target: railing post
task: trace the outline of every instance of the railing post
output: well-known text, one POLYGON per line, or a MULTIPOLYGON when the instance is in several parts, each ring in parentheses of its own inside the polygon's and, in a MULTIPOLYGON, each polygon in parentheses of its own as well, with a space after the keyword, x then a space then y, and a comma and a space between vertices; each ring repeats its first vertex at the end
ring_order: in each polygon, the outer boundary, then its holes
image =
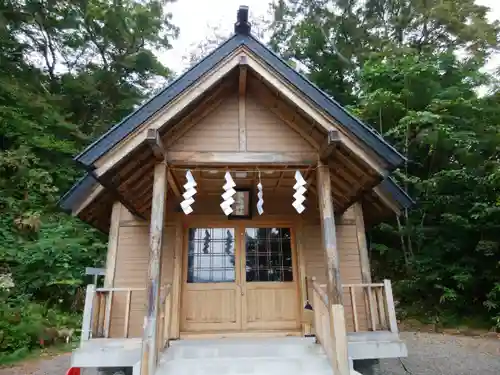
POLYGON ((336 357, 336 361, 339 372, 339 375, 349 375, 350 372, 349 367, 348 353, 347 346, 347 338, 345 320, 344 307, 339 304, 335 304, 331 306, 332 315, 330 324, 332 325, 334 334, 333 339, 333 345, 334 351, 333 355, 336 357))
POLYGON ((87 341, 91 338, 92 326, 92 317, 93 303, 96 291, 96 286, 92 284, 87 285, 85 301, 84 312, 82 321, 81 342, 87 341))
POLYGON ((386 279, 384 281, 384 286, 387 306, 387 310, 389 322, 389 327, 391 332, 394 333, 398 333, 397 320, 394 302, 391 281, 386 279))

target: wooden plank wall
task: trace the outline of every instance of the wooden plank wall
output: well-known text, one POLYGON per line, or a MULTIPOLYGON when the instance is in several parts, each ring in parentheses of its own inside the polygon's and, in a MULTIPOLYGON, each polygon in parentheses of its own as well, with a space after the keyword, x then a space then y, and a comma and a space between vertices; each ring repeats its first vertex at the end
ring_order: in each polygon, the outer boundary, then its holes
MULTIPOLYGON (((168 149, 172 151, 239 151, 238 104, 237 95, 226 99, 211 113, 188 131, 168 149)), ((249 152, 265 151, 282 152, 308 152, 313 151, 312 146, 280 119, 270 111, 257 102, 253 97, 249 96, 246 103, 246 115, 247 138, 246 147, 249 152)))
POLYGON ((252 152, 266 151, 283 152, 300 152, 302 151, 307 152, 314 151, 311 145, 274 114, 263 106, 252 96, 248 96, 246 106, 247 145, 247 151, 252 152))
MULTIPOLYGON (((126 209, 122 207, 120 218, 120 224, 118 232, 118 248, 116 260, 115 278, 113 287, 120 288, 145 288, 148 270, 149 254, 149 227, 147 223, 136 219, 126 209)), ((174 221, 169 221, 165 230, 165 239, 163 243, 161 278, 161 286, 172 283, 174 250, 176 234, 174 221)), ((146 291, 133 291, 132 295, 129 322, 129 337, 142 337, 142 330, 145 312, 146 291)), ((122 292, 114 293, 111 315, 110 337, 123 338, 124 332, 126 293, 122 292)))
MULTIPOLYGON (((337 222, 337 243, 339 251, 340 261, 340 274, 342 283, 361 283, 361 269, 354 211, 351 207, 337 222)), ((325 259, 321 241, 321 228, 318 217, 317 221, 309 218, 303 225, 303 231, 302 235, 303 241, 303 254, 307 276, 310 282, 311 277, 315 276, 320 284, 326 283, 325 259)), ((363 296, 358 292, 356 299, 356 303, 359 322, 360 330, 367 330, 367 320, 363 296)), ((347 291, 344 291, 343 300, 346 314, 345 319, 348 331, 353 331, 353 326, 352 307, 350 297, 347 291)), ((312 298, 312 289, 310 286, 309 291, 309 298, 312 298)))

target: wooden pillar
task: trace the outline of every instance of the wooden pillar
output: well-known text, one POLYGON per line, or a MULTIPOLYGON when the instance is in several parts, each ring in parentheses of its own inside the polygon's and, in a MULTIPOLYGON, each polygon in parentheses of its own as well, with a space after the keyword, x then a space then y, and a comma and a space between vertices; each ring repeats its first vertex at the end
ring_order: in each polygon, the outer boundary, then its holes
POLYGON ((105 279, 104 283, 104 287, 109 288, 114 287, 114 279, 116 267, 116 258, 118 246, 119 227, 121 210, 121 203, 117 201, 113 204, 111 218, 107 252, 106 267, 105 279))
POLYGON ((322 234, 322 240, 325 253, 327 284, 327 293, 330 304, 342 304, 342 288, 340 276, 340 264, 337 246, 336 235, 336 230, 332 197, 330 174, 329 166, 319 162, 317 170, 317 187, 319 199, 319 206, 322 234))
POLYGON ((157 321, 160 299, 160 264, 162 246, 167 186, 167 166, 164 161, 155 165, 154 172, 151 215, 149 240, 150 252, 148 273, 147 288, 146 315, 144 321, 144 327, 142 344, 141 371, 141 375, 154 375, 157 363, 157 350, 156 346, 157 326, 157 321))
POLYGON ((319 200, 319 207, 321 223, 323 245, 325 253, 326 262, 328 306, 330 322, 330 335, 333 343, 332 366, 335 374, 344 375, 349 375, 348 357, 347 350, 347 339, 345 327, 345 320, 342 293, 342 286, 340 276, 340 264, 336 238, 336 230, 332 197, 330 170, 328 166, 319 161, 317 172, 317 185, 319 200))
MULTIPOLYGON (((356 225, 357 240, 359 252, 361 273, 361 279, 363 284, 371 284, 372 281, 370 263, 368 252, 362 207, 361 203, 358 202, 354 204, 355 221, 356 225)), ((373 319, 369 318, 374 314, 370 307, 373 306, 372 296, 369 288, 363 288, 364 290, 363 296, 365 313, 367 318, 363 323, 374 329, 373 319)))
POLYGON ((356 226, 357 238, 360 260, 362 283, 370 284, 372 280, 371 275, 370 263, 367 246, 365 226, 364 227, 364 222, 362 206, 360 202, 354 203, 354 210, 356 226))

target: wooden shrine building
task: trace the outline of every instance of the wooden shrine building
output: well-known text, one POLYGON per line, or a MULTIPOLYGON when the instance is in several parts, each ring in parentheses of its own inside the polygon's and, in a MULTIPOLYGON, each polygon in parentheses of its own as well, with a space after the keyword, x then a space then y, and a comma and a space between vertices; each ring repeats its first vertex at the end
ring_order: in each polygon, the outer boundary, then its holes
POLYGON ((113 127, 75 158, 88 174, 61 199, 62 208, 109 235, 104 287, 88 285, 81 346, 73 355, 73 365, 82 367, 131 366, 143 375, 155 375, 158 361, 173 340, 231 337, 305 336, 315 334, 330 359, 334 374, 348 374, 351 360, 404 356, 407 350, 399 338, 390 281, 372 283, 365 231, 370 226, 409 207, 413 201, 391 180, 390 175, 405 159, 372 128, 360 121, 251 35, 247 8, 241 7, 234 35, 141 107, 113 127), (294 205, 302 179, 304 202, 305 210, 299 214, 294 205), (315 315, 311 325, 304 307, 309 301, 315 315), (262 215, 257 211, 258 191, 262 191, 262 215), (193 187, 197 193, 184 194, 193 187))

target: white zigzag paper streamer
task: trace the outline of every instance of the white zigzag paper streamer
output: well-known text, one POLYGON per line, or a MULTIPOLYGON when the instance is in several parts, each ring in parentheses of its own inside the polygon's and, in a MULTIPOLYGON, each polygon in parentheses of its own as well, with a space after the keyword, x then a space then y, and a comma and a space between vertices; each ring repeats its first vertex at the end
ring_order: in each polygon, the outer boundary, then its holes
POLYGON ((304 194, 307 190, 305 186, 307 183, 304 179, 300 172, 301 171, 296 170, 295 177, 296 183, 293 187, 293 188, 296 192, 293 196, 295 199, 292 205, 300 215, 305 209, 305 205, 304 207, 303 203, 306 199, 304 195, 304 194))
POLYGON ((228 216, 233 212, 232 206, 235 202, 233 197, 236 192, 234 188, 236 185, 231 176, 229 172, 226 172, 225 177, 226 182, 223 186, 223 190, 225 191, 222 195, 223 201, 220 205, 225 215, 228 216))
POLYGON ((183 186, 185 190, 183 194, 184 199, 180 204, 182 209, 187 216, 194 211, 191 206, 194 202, 194 196, 197 192, 196 188, 197 184, 189 169, 186 173, 186 178, 187 182, 183 186))
POLYGON ((257 206, 257 210, 260 216, 261 215, 262 215, 264 211, 263 208, 264 201, 263 198, 263 188, 261 182, 259 182, 257 186, 258 191, 257 195, 258 199, 257 206))

